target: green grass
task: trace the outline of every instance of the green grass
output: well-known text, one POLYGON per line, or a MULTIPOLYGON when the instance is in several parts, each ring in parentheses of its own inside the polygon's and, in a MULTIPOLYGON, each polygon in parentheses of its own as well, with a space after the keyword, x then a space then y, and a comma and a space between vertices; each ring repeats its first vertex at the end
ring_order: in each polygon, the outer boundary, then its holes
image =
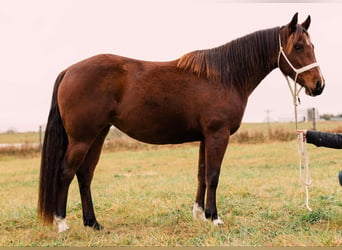
POLYGON ((95 173, 92 189, 96 213, 99 221, 106 229, 99 232, 83 227, 80 200, 76 180, 72 183, 69 194, 67 219, 71 230, 59 235, 55 227, 45 226, 36 218, 36 208, 40 157, 18 158, 11 156, 0 158, 0 246, 339 246, 342 242, 342 188, 338 185, 337 174, 342 168, 341 151, 308 146, 313 184, 310 189, 310 204, 314 211, 310 212, 304 206, 305 193, 303 185, 299 181, 297 166, 298 160, 295 141, 266 143, 252 145, 244 144, 232 144, 229 148, 222 166, 217 198, 219 214, 226 224, 221 227, 214 227, 209 223, 192 219, 192 209, 197 183, 196 179, 198 151, 197 145, 191 144, 183 146, 161 147, 135 151, 105 152, 102 156, 95 173))

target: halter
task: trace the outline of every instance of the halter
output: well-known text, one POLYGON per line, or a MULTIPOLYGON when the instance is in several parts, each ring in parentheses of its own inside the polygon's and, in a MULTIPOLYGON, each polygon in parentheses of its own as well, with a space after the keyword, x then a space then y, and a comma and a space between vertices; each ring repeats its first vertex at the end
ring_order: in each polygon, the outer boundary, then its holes
POLYGON ((297 123, 297 111, 296 107, 298 106, 298 102, 299 98, 298 97, 299 93, 303 87, 302 85, 298 91, 297 90, 297 79, 298 75, 302 73, 311 69, 319 66, 317 62, 315 62, 306 66, 304 66, 298 69, 293 66, 287 57, 285 53, 281 44, 281 38, 279 33, 279 46, 280 48, 277 61, 279 69, 280 69, 280 58, 282 54, 288 64, 295 73, 296 73, 294 81, 294 85, 292 89, 288 76, 284 73, 282 71, 282 73, 286 79, 291 93, 293 98, 293 102, 295 109, 295 119, 296 131, 298 126, 297 123))
MULTIPOLYGON (((306 207, 309 211, 313 211, 312 210, 309 205, 309 192, 308 187, 312 184, 312 180, 311 175, 309 169, 309 159, 306 147, 306 140, 301 132, 297 137, 297 147, 299 155, 299 174, 300 178, 305 185, 306 195, 306 207), (302 170, 305 170, 305 177, 303 177, 302 170), (302 165, 304 161, 304 166, 302 165)), ((279 33, 279 46, 280 48, 277 61, 280 70, 279 63, 282 54, 288 64, 296 74, 295 76, 293 89, 291 86, 288 76, 282 72, 284 76, 287 81, 289 88, 293 98, 294 111, 295 115, 295 124, 296 130, 298 129, 297 108, 299 99, 298 97, 299 93, 303 87, 302 85, 297 92, 297 79, 298 75, 315 67, 319 67, 318 63, 316 62, 300 68, 298 69, 293 66, 287 57, 285 53, 281 44, 281 39, 279 33)))

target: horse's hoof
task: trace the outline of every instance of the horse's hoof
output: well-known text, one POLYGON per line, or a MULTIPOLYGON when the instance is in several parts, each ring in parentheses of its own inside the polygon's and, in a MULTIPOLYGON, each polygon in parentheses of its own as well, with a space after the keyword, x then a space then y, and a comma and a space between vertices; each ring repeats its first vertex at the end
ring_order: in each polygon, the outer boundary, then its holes
POLYGON ((213 220, 213 225, 215 226, 219 226, 224 225, 224 223, 218 216, 218 218, 213 220))
POLYGON ((96 219, 93 219, 89 220, 84 220, 84 226, 86 226, 94 229, 95 230, 102 230, 104 227, 98 223, 96 219))
MULTIPOLYGON (((204 221, 210 221, 210 218, 206 218, 205 213, 202 207, 199 206, 198 203, 195 203, 193 207, 193 217, 196 219, 202 219, 204 221)), ((224 222, 218 217, 217 219, 213 219, 212 222, 214 226, 219 226, 224 224, 224 222)))
POLYGON ((61 217, 55 216, 55 222, 58 228, 58 233, 62 233, 68 230, 69 228, 66 222, 66 219, 61 217))
POLYGON ((198 203, 195 203, 193 207, 193 216, 195 219, 199 219, 206 220, 205 215, 203 208, 198 205, 198 203))

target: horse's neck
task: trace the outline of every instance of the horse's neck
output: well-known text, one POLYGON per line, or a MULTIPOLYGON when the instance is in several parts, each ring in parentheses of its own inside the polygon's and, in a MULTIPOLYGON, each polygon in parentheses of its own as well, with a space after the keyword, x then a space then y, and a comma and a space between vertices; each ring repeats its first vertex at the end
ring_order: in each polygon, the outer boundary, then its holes
POLYGON ((254 52, 249 54, 255 56, 254 59, 251 55, 248 59, 248 57, 242 57, 241 60, 246 60, 242 62, 241 61, 241 65, 247 65, 245 70, 237 69, 240 72, 235 72, 236 76, 234 80, 239 81, 238 86, 240 86, 242 93, 248 97, 253 91, 267 75, 277 67, 277 60, 279 52, 279 48, 278 43, 274 44, 266 39, 261 40, 263 41, 258 41, 258 43, 255 43, 253 48, 254 52), (269 45, 272 44, 272 46, 269 45))
MULTIPOLYGON (((272 67, 268 68, 256 65, 255 76, 251 77, 249 80, 249 84, 246 85, 249 86, 247 93, 249 96, 254 90, 268 74, 276 68, 277 68, 277 64, 276 64, 272 67)), ((270 58, 270 60, 274 61, 274 58, 270 58)), ((276 55, 275 59, 277 57, 276 55)), ((276 59, 275 60, 276 62, 276 59)))

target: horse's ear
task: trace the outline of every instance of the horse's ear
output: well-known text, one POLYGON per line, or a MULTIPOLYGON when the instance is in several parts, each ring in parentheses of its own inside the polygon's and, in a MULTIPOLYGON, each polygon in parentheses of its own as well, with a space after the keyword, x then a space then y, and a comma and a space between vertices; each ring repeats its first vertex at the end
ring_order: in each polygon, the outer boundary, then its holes
POLYGON ((304 29, 307 30, 308 30, 309 27, 311 22, 311 19, 310 14, 305 21, 301 24, 304 29))
POLYGON ((288 25, 289 33, 291 34, 296 30, 298 21, 298 11, 293 17, 291 21, 288 25))

